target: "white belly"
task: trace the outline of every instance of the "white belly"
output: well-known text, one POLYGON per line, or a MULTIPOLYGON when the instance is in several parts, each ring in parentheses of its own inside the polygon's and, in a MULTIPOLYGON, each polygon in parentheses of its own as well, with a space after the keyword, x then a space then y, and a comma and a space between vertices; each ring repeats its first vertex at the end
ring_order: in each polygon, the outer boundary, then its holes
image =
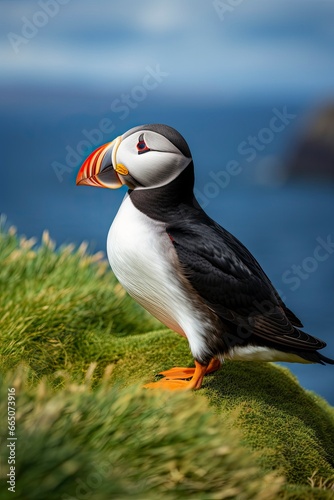
POLYGON ((203 326, 207 326, 207 320, 203 316, 203 312, 197 309, 182 285, 177 275, 175 265, 177 258, 174 248, 165 230, 165 224, 152 220, 135 208, 129 196, 126 196, 110 229, 107 242, 107 251, 110 264, 118 280, 131 296, 148 311, 167 326, 182 335, 186 335, 188 339, 192 353, 196 357, 204 351, 203 326))

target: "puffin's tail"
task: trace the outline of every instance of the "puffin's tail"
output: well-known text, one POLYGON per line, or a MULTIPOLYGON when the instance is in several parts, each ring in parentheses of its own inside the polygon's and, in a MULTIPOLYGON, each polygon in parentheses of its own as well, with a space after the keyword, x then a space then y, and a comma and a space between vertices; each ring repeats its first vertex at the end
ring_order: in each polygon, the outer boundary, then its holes
POLYGON ((317 353, 319 360, 318 362, 322 364, 326 364, 324 363, 330 364, 334 364, 334 360, 325 356, 318 352, 317 353))
POLYGON ((305 351, 298 351, 300 352, 295 351, 295 354, 299 355, 302 358, 312 363, 318 363, 323 365, 327 364, 331 364, 334 365, 334 360, 325 356, 319 352, 317 351, 307 351, 303 350, 305 351))

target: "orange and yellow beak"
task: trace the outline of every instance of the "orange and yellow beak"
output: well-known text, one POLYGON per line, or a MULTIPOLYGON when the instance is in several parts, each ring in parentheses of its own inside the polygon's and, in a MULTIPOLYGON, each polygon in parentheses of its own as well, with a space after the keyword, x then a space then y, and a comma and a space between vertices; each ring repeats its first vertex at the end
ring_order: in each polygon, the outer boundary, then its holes
POLYGON ((101 146, 89 155, 79 170, 76 180, 76 185, 84 185, 116 189, 123 185, 115 169, 117 165, 116 158, 116 153, 121 141, 121 137, 117 137, 114 141, 108 143, 101 146))

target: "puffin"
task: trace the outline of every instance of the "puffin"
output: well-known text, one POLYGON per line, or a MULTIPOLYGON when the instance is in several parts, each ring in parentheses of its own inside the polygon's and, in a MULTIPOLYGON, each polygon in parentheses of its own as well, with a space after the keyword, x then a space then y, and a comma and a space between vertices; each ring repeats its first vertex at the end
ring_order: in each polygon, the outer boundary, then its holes
POLYGON ((132 298, 170 329, 187 338, 196 367, 174 367, 160 373, 161 379, 147 384, 143 387, 173 390, 195 390, 201 387, 204 376, 219 369, 224 360, 313 363, 334 364, 333 360, 318 352, 326 346, 325 342, 301 330, 303 324, 285 304, 256 259, 241 242, 207 215, 194 196, 194 165, 188 143, 177 130, 165 124, 148 124, 132 128, 112 141, 98 147, 83 163, 77 175, 76 184, 115 189, 126 186, 127 192, 108 233, 107 244, 108 260, 117 279, 132 298))

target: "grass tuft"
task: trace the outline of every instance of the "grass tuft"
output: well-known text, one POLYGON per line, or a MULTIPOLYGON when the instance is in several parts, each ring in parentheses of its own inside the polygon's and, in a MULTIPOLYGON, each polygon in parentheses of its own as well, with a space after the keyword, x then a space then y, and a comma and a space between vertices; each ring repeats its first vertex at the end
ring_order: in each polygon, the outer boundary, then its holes
MULTIPOLYGON (((139 385, 121 389, 105 382, 93 391, 89 382, 91 373, 84 384, 66 383, 62 389, 55 391, 43 381, 33 388, 23 376, 15 374, 1 382, 1 399, 6 397, 7 387, 17 386, 17 430, 18 448, 16 498, 25 499, 28 491, 34 493, 30 498, 45 500, 82 498, 107 499, 113 498, 164 499, 200 498, 207 499, 239 498, 244 499, 275 499, 283 480, 272 473, 266 473, 261 470, 251 452, 241 446, 238 434, 221 425, 220 419, 200 400, 188 395, 183 395, 145 391, 139 385)), ((3 498, 12 498, 8 492, 3 498)), ((1 418, 6 419, 3 411, 1 418)))

